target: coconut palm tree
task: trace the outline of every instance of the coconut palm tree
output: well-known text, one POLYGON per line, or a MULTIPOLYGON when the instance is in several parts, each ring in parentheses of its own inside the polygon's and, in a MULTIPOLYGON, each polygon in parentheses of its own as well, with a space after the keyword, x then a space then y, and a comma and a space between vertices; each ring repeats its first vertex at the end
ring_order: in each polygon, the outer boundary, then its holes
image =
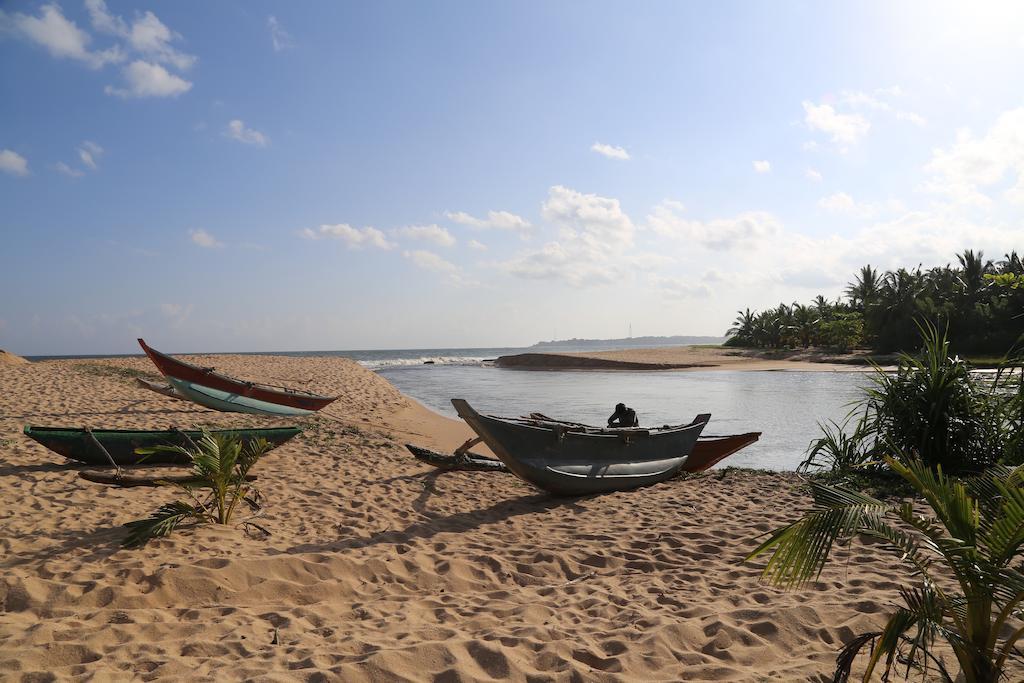
POLYGON ((863 311, 874 301, 882 283, 882 279, 878 271, 874 269, 869 265, 861 267, 860 273, 856 277, 855 282, 847 286, 846 294, 853 306, 858 310, 863 311))
POLYGON ((737 311, 737 316, 732 326, 726 333, 726 337, 735 337, 740 341, 746 343, 751 343, 756 319, 756 315, 748 308, 743 311, 737 311))
POLYGON ((815 309, 795 302, 792 308, 792 323, 793 331, 803 348, 808 348, 817 336, 818 327, 821 321, 821 318, 815 309))
MULTIPOLYGON (((270 450, 270 446, 263 438, 245 445, 237 436, 230 434, 214 434, 203 428, 201 437, 187 446, 158 446, 136 451, 142 454, 168 452, 183 456, 189 461, 196 483, 174 485, 190 498, 190 502, 176 501, 163 505, 148 518, 126 523, 129 532, 122 544, 128 546, 144 545, 150 539, 168 535, 181 524, 189 520, 205 523, 229 524, 240 504, 244 503, 255 511, 259 509, 260 493, 251 482, 249 471, 264 454, 270 450), (206 491, 205 497, 197 496, 196 491, 206 491)), ((263 529, 250 522, 242 522, 263 529)))
POLYGON ((846 488, 811 483, 814 506, 802 519, 773 532, 746 559, 774 550, 762 573, 763 580, 790 589, 819 576, 835 544, 845 544, 857 536, 875 539, 907 565, 920 583, 900 589, 904 604, 890 616, 882 630, 857 635, 839 652, 834 682, 848 681, 854 660, 867 646, 869 659, 863 679, 866 683, 881 663, 886 681, 898 658, 922 669, 934 667, 947 683, 955 680, 934 648, 937 640, 944 640, 952 650, 964 683, 994 683, 1001 679, 1011 657, 1021 657, 1015 646, 1024 634, 1021 618, 1024 601, 1024 574, 1020 569, 1024 531, 1024 468, 996 467, 971 480, 958 481, 913 459, 904 463, 888 457, 886 463, 912 486, 932 511, 931 518, 919 514, 912 502, 888 503, 846 488))

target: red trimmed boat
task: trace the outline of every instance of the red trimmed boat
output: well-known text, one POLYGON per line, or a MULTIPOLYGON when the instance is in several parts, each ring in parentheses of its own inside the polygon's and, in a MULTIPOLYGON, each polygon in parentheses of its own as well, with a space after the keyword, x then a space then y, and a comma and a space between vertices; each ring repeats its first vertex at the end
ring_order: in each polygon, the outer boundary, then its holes
POLYGON ((184 397, 206 407, 221 411, 278 416, 306 415, 320 410, 339 398, 319 395, 308 392, 238 380, 216 372, 213 368, 205 368, 177 359, 151 348, 140 338, 138 343, 175 390, 184 397))

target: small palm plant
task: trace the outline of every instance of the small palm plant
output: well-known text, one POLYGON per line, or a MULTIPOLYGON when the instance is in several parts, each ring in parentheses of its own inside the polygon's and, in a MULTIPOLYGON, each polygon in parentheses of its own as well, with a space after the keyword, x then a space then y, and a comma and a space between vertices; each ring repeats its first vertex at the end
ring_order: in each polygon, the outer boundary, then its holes
POLYGON ((834 545, 859 536, 877 539, 908 565, 920 584, 899 590, 905 604, 892 613, 883 630, 858 635, 839 652, 834 682, 848 682, 854 660, 866 646, 871 645, 864 681, 868 681, 883 658, 886 680, 898 658, 908 665, 926 671, 932 663, 945 681, 953 681, 936 649, 936 641, 943 640, 951 647, 965 683, 993 683, 1002 677, 1011 658, 1021 656, 1014 645, 1024 634, 1022 603, 1024 599, 1024 575, 1020 559, 1024 542, 1024 466, 1011 469, 999 465, 972 479, 959 481, 912 459, 905 462, 886 457, 887 464, 921 495, 935 517, 917 515, 911 502, 891 504, 845 488, 812 482, 814 508, 798 521, 775 531, 745 559, 775 550, 763 570, 762 579, 788 589, 818 577, 834 545))
POLYGON ((235 434, 213 434, 204 429, 200 438, 186 446, 158 446, 146 449, 138 449, 138 453, 170 452, 185 456, 190 462, 194 480, 188 484, 173 484, 188 495, 190 502, 176 501, 162 505, 150 517, 127 523, 129 532, 122 544, 128 546, 144 545, 150 539, 169 535, 176 527, 190 519, 202 523, 228 524, 239 505, 243 502, 255 511, 259 510, 260 493, 253 484, 249 471, 270 448, 265 439, 259 439, 245 443, 235 434))

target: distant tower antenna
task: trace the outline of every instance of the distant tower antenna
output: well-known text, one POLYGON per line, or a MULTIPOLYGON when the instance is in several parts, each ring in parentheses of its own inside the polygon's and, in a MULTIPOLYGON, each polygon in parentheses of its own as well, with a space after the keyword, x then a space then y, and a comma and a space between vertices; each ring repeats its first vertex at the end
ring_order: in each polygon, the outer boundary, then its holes
POLYGON ((628 338, 630 338, 631 339, 633 335, 632 334, 632 326, 630 322, 629 325, 629 329, 628 338))

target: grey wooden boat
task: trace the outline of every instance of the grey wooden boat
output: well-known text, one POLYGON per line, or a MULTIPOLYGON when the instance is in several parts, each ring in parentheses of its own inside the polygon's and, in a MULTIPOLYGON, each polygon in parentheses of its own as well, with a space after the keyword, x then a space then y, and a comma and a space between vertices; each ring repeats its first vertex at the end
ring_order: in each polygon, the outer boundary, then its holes
POLYGON ((482 415, 462 399, 451 399, 456 411, 510 471, 529 483, 557 495, 583 495, 623 490, 649 485, 672 478, 682 470, 702 431, 710 418, 710 414, 701 414, 690 424, 648 429, 586 429, 555 423, 539 424, 535 421, 482 415))

